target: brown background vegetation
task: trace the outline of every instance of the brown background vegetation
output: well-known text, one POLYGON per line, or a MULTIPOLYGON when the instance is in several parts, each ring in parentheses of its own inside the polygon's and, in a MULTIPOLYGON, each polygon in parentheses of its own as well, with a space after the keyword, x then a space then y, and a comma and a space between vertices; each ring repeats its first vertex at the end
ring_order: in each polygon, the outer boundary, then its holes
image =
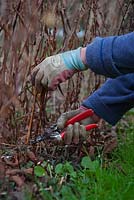
POLYGON ((104 80, 104 77, 96 76, 93 72, 80 73, 66 83, 61 85, 64 95, 61 94, 59 90, 50 94, 44 91, 38 97, 34 88, 26 83, 27 77, 35 66, 48 56, 67 50, 76 48, 79 46, 84 46, 97 36, 107 36, 109 35, 125 33, 133 30, 133 1, 119 0, 115 0, 111 1, 107 0, 86 0, 82 1, 74 0, 51 1, 37 0, 12 0, 1 1, 0 2, 0 133, 1 141, 7 141, 11 143, 16 143, 21 136, 27 135, 27 143, 31 134, 38 134, 46 125, 56 120, 60 113, 70 109, 77 108, 82 100, 84 98, 90 94, 99 87, 104 80), (82 37, 77 37, 80 30, 83 34, 82 37), (63 31, 63 35, 59 36, 59 31, 63 31))

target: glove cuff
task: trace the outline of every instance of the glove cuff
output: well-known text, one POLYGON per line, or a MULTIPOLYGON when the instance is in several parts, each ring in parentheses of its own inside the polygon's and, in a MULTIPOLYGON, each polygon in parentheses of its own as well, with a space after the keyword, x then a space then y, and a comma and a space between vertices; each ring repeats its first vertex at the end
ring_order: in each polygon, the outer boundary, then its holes
POLYGON ((65 52, 61 54, 61 56, 66 67, 68 69, 75 70, 73 69, 80 71, 86 70, 88 67, 85 65, 83 63, 81 59, 81 47, 78 48, 78 49, 65 52))

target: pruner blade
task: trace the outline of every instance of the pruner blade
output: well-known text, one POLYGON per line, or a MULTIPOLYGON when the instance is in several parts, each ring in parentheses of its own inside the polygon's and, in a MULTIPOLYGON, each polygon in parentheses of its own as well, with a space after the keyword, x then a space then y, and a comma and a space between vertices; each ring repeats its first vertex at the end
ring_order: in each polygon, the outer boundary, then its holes
MULTIPOLYGON (((64 139, 65 133, 64 129, 62 132, 57 126, 57 124, 54 124, 52 125, 48 128, 46 128, 43 135, 41 135, 37 136, 35 140, 31 143, 34 144, 35 144, 42 141, 47 140, 55 140, 59 141, 64 139)), ((69 124, 73 124, 72 125, 76 122, 78 122, 84 119, 93 115, 94 114, 93 110, 89 109, 87 109, 87 110, 73 117, 66 122, 65 127, 66 128, 69 124)), ((92 124, 89 124, 85 126, 85 130, 88 131, 95 128, 98 128, 98 124, 94 124, 96 123, 92 124)))

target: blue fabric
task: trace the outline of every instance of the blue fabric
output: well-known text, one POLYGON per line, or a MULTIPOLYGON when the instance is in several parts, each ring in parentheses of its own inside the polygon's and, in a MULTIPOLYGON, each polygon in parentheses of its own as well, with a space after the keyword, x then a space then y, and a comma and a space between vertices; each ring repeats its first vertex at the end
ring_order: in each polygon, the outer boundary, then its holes
POLYGON ((87 46, 86 53, 86 60, 87 64, 90 69, 98 74, 100 74, 113 78, 126 73, 130 73, 134 72, 134 34, 133 32, 128 34, 119 36, 112 36, 104 38, 97 37, 93 42, 87 46))
POLYGON ((98 74, 100 74, 113 78, 107 80, 102 87, 95 92, 84 101, 83 101, 82 105, 88 108, 92 108, 96 113, 98 115, 106 121, 110 123, 111 125, 115 125, 126 112, 134 106, 134 33, 130 33, 125 35, 112 37, 102 38, 97 37, 93 43, 87 46, 86 56, 87 64, 92 70, 98 74))
POLYGON ((92 108, 98 116, 99 116, 112 125, 115 125, 126 112, 133 107, 134 107, 134 73, 130 73, 132 74, 122 75, 115 79, 109 79, 103 84, 101 88, 97 90, 84 101, 83 101, 82 105, 88 108, 92 108))
POLYGON ((61 54, 63 61, 65 65, 68 69, 73 69, 81 71, 87 69, 87 66, 84 65, 81 59, 80 55, 81 47, 75 50, 68 51, 61 54))

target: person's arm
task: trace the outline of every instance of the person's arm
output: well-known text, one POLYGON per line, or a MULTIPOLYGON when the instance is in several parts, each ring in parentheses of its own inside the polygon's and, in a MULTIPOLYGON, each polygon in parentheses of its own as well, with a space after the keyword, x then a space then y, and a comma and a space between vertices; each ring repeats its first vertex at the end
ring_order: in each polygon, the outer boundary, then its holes
POLYGON ((101 118, 108 122, 109 124, 114 125, 117 123, 128 110, 134 107, 134 73, 130 73, 132 74, 128 74, 120 76, 114 79, 108 79, 102 86, 86 99, 83 101, 82 105, 87 108, 93 109, 96 114, 97 115, 101 118))
POLYGON ((79 49, 69 51, 49 57, 44 60, 38 65, 34 69, 32 72, 32 81, 36 88, 41 88, 42 86, 46 87, 50 90, 55 90, 59 84, 65 81, 73 76, 73 74, 79 71, 87 70, 89 68, 96 73, 99 74, 114 78, 123 74, 134 72, 134 32, 128 34, 120 36, 114 36, 102 38, 98 37, 90 44, 85 48, 77 48, 79 49))
POLYGON ((81 52, 81 58, 84 63, 93 71, 98 74, 105 75, 105 76, 113 78, 121 75, 134 72, 134 32, 127 34, 119 36, 112 36, 103 38, 99 37, 96 37, 94 41, 90 44, 87 45, 87 47, 82 49, 81 52))

